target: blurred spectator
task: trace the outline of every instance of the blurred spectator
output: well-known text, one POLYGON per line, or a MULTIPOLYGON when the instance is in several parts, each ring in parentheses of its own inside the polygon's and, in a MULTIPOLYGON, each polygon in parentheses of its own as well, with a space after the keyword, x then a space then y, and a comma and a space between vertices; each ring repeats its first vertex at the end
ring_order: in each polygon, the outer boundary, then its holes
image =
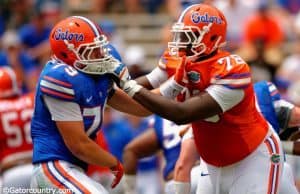
POLYGON ((263 41, 265 47, 276 47, 280 45, 283 41, 284 39, 284 35, 282 30, 277 20, 272 17, 269 12, 269 5, 266 3, 262 3, 252 17, 250 17, 248 21, 247 20, 245 25, 244 32, 244 38, 246 43, 251 44, 255 43, 258 39, 259 40, 263 41))
POLYGON ((37 1, 35 4, 35 9, 42 13, 43 16, 46 24, 51 27, 55 24, 61 19, 63 10, 62 11, 63 1, 61 0, 37 0, 37 1))
POLYGON ((201 3, 204 1, 202 0, 179 0, 181 5, 182 9, 183 10, 188 7, 192 5, 192 4, 201 3))
POLYGON ((0 66, 9 66, 13 68, 16 73, 17 77, 20 82, 21 83, 23 92, 25 93, 29 91, 33 91, 35 88, 39 73, 39 70, 37 65, 30 56, 25 53, 22 49, 22 46, 18 35, 15 31, 11 30, 7 30, 4 34, 1 39, 2 46, 3 50, 1 51, 0 52, 0 66))
POLYGON ((133 79, 146 74, 147 72, 145 69, 146 63, 145 65, 146 60, 145 55, 146 54, 143 48, 144 47, 142 47, 138 45, 131 45, 126 49, 124 57, 124 62, 128 67, 130 74, 133 79))
MULTIPOLYGON (((276 79, 275 83, 280 90, 281 94, 286 98, 289 98, 286 93, 291 84, 296 82, 300 80, 300 35, 299 37, 294 43, 291 47, 292 47, 292 51, 291 54, 286 57, 278 70, 276 74, 276 79)), ((298 104, 295 102, 298 106, 300 104, 298 104)))
POLYGON ((7 28, 11 28, 18 29, 19 28, 30 21, 30 16, 33 9, 32 10, 33 5, 33 1, 31 0, 7 0, 9 1, 5 1, 1 2, 3 7, 2 6, 3 9, 4 19, 6 22, 6 26, 7 28))
POLYGON ((294 29, 295 34, 297 34, 297 36, 300 36, 300 11, 299 11, 295 18, 293 27, 294 29))
POLYGON ((124 53, 125 47, 125 43, 123 38, 122 35, 117 32, 115 22, 111 20, 102 20, 99 24, 103 31, 106 35, 108 38, 110 42, 119 52, 122 56, 124 53))
POLYGON ((227 31, 227 48, 230 50, 234 50, 238 48, 242 42, 243 29, 241 27, 249 16, 253 14, 257 6, 257 2, 256 4, 255 1, 247 1, 233 0, 230 0, 226 1, 217 1, 213 4, 222 11, 227 19, 228 24, 227 31))
POLYGON ((4 17, 1 13, 1 6, 0 8, 0 38, 2 36, 4 32, 6 27, 5 26, 5 21, 4 17))
POLYGON ((288 11, 289 13, 294 14, 298 13, 300 10, 300 1, 298 0, 276 0, 277 3, 282 7, 288 11))
POLYGON ((109 7, 112 3, 112 0, 92 0, 92 11, 95 13, 101 14, 102 13, 107 13, 109 9, 109 7))
POLYGON ((172 18, 177 18, 180 12, 180 8, 181 9, 179 0, 124 0, 125 2, 125 6, 127 13, 135 14, 136 13, 146 12, 152 14, 157 13, 161 6, 164 5, 165 5, 168 12, 170 16, 174 17, 172 18))
POLYGON ((21 40, 25 48, 29 55, 33 57, 37 63, 41 64, 45 64, 46 59, 47 61, 50 55, 50 46, 48 40, 51 29, 51 23, 47 23, 47 19, 49 15, 49 13, 47 9, 43 7, 41 7, 41 9, 33 13, 31 20, 31 22, 25 25, 20 28, 19 33, 21 40))
POLYGON ((274 80, 275 72, 276 74, 277 65, 270 62, 267 58, 266 50, 264 46, 264 42, 265 41, 257 39, 253 44, 255 51, 255 56, 246 62, 250 65, 252 73, 252 80, 255 82, 265 80, 269 81, 273 81, 274 80))
POLYGON ((270 8, 267 2, 263 1, 263 2, 259 4, 257 11, 251 16, 247 19, 244 28, 244 40, 242 47, 239 48, 237 52, 253 67, 252 70, 255 81, 264 80, 275 81, 273 80, 276 70, 280 64, 283 58, 283 52, 280 50, 285 37, 283 32, 278 21, 272 15, 269 10, 270 8))
POLYGON ((83 0, 67 0, 67 4, 68 8, 74 11, 79 10, 84 11, 88 11, 97 14, 110 13, 112 10, 118 12, 125 12, 131 14, 143 13, 156 14, 161 10, 166 7, 167 12, 173 17, 177 18, 180 11, 180 0, 122 0, 124 1, 116 0, 87 0, 89 1, 83 0))

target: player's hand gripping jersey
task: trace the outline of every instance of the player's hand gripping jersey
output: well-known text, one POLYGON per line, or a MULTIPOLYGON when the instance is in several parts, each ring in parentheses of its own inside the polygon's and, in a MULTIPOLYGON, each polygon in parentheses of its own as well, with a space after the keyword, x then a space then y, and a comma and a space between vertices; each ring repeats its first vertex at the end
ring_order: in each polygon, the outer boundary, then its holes
MULTIPOLYGON (((55 115, 50 113, 44 100, 45 96, 51 97, 53 99, 59 99, 68 102, 74 102, 79 105, 82 117, 74 116, 79 120, 83 120, 86 134, 93 140, 102 122, 102 113, 108 97, 112 91, 113 82, 108 75, 98 76, 91 76, 78 71, 70 66, 54 60, 48 62, 40 76, 39 83, 37 87, 35 110, 32 122, 32 136, 35 147, 33 155, 33 163, 40 163, 44 161, 63 160, 80 166, 86 169, 86 164, 74 156, 65 145, 56 125, 51 117, 55 117, 55 115)), ((66 119, 72 117, 75 115, 65 115, 66 119)), ((56 114, 60 114, 57 111, 56 114)))
POLYGON ((21 161, 22 159, 26 159, 31 158, 32 152, 32 141, 30 135, 30 123, 33 113, 34 97, 33 93, 32 93, 19 97, 10 99, 6 99, 0 100, 0 116, 1 120, 0 131, 0 164, 5 165, 11 162, 16 161, 21 161))

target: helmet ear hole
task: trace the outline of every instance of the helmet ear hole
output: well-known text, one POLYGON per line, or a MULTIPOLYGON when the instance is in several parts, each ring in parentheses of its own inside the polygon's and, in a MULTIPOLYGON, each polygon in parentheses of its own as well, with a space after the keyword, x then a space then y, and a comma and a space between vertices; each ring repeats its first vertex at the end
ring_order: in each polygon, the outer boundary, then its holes
POLYGON ((61 56, 65 58, 68 58, 67 54, 64 52, 60 52, 61 56))
POLYGON ((210 41, 215 41, 217 39, 217 35, 213 35, 210 37, 210 41))

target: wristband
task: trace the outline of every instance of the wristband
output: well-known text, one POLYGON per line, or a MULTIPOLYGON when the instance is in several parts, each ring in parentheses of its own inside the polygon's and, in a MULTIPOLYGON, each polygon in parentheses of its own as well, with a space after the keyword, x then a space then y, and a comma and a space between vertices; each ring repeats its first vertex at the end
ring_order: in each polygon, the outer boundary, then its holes
POLYGON ((162 96, 164 96, 170 99, 174 99, 184 88, 184 87, 177 83, 174 79, 170 79, 160 86, 160 94, 161 92, 162 96))
POLYGON ((136 175, 130 175, 126 174, 128 175, 125 174, 123 178, 124 183, 123 186, 125 194, 137 194, 136 189, 136 175))
POLYGON ((282 141, 283 150, 288 154, 293 154, 294 146, 294 142, 292 141, 282 141))
POLYGON ((187 182, 174 181, 174 182, 175 194, 190 194, 190 184, 191 183, 187 182))

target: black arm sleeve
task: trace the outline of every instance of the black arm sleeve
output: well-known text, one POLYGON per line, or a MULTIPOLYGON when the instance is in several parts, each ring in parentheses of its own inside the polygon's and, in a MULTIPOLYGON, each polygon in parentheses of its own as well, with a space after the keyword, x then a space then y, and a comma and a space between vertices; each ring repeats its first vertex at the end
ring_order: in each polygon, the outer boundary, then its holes
POLYGON ((283 130, 287 129, 288 125, 291 115, 292 109, 288 108, 290 107, 281 106, 280 107, 276 107, 275 109, 278 122, 281 129, 283 130))

